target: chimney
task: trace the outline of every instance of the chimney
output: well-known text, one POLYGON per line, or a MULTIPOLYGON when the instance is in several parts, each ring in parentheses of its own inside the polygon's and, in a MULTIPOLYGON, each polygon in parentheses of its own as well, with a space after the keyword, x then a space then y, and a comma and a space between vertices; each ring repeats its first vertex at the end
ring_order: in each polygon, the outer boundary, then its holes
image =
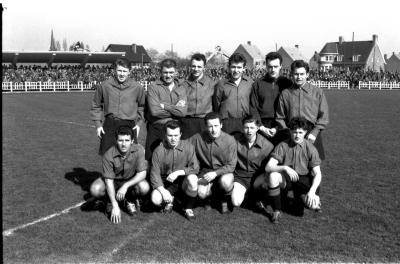
POLYGON ((299 47, 298 43, 297 45, 296 43, 295 48, 298 49, 299 47))
POLYGON ((132 44, 132 52, 136 54, 137 53, 137 49, 136 44, 132 44))
POLYGON ((251 45, 251 41, 247 41, 247 44, 250 45, 251 45))
POLYGON ((375 34, 372 36, 373 40, 373 44, 376 45, 378 40, 378 35, 375 34))
POLYGON ((339 44, 342 44, 344 40, 343 37, 344 36, 339 36, 339 44))

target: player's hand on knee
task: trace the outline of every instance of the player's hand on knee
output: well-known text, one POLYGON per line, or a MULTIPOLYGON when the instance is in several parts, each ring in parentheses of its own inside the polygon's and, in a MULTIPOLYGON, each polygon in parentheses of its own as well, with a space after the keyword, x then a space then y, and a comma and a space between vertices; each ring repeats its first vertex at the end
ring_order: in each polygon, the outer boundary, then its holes
POLYGON ((112 208, 111 217, 110 219, 112 223, 117 224, 119 224, 121 221, 121 211, 119 207, 117 206, 112 208))
POLYGON ((216 172, 215 172, 211 171, 213 172, 209 172, 205 174, 204 174, 203 178, 207 180, 209 182, 210 182, 215 179, 217 175, 216 172))
POLYGON ((124 186, 121 186, 117 192, 116 196, 116 200, 118 201, 122 201, 125 197, 127 190, 128 189, 124 186))
POLYGON ((292 182, 297 182, 299 179, 298 173, 293 169, 288 166, 286 166, 286 172, 290 178, 292 182))
POLYGON ((102 126, 101 126, 97 128, 96 131, 98 137, 101 138, 102 138, 102 134, 105 134, 104 130, 102 126))
POLYGON ((164 202, 169 203, 173 202, 173 197, 169 191, 167 190, 165 190, 162 194, 164 202))

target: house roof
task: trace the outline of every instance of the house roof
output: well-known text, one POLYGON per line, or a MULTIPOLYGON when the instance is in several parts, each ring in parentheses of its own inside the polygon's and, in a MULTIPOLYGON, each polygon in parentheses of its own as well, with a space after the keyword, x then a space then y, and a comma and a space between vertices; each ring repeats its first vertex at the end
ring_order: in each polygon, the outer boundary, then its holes
POLYGON ((369 41, 358 41, 344 42, 340 43, 338 42, 334 42, 326 43, 320 53, 321 57, 325 54, 334 54, 343 55, 343 59, 342 62, 334 62, 340 64, 348 63, 352 62, 353 55, 360 55, 357 63, 365 63, 369 56, 374 45, 373 40, 369 41), (336 47, 336 53, 334 48, 334 47, 336 47))
POLYGON ((264 56, 258 48, 258 47, 252 44, 240 44, 248 53, 253 59, 259 60, 259 59, 263 60, 264 58, 264 56))
POLYGON ((134 44, 130 45, 114 44, 109 44, 107 48, 106 47, 106 51, 115 52, 125 52, 125 57, 131 62, 137 63, 141 63, 142 61, 142 53, 143 55, 143 62, 145 63, 149 63, 152 61, 145 49, 142 45, 138 45, 134 44))
POLYGON ((301 60, 308 61, 305 57, 300 51, 299 48, 295 47, 281 47, 278 52, 279 54, 279 51, 283 51, 287 53, 287 54, 293 61, 296 60, 301 60))
POLYGON ((389 60, 396 60, 400 61, 400 53, 396 54, 397 53, 393 53, 391 57, 390 56, 389 60))
POLYGON ((315 51, 315 52, 311 58, 310 61, 314 61, 318 62, 320 59, 320 54, 319 56, 318 52, 315 51))
POLYGON ((2 51, 2 58, 3 62, 8 63, 74 63, 78 64, 85 63, 113 63, 117 59, 125 55, 123 52, 85 52, 63 51, 2 51))

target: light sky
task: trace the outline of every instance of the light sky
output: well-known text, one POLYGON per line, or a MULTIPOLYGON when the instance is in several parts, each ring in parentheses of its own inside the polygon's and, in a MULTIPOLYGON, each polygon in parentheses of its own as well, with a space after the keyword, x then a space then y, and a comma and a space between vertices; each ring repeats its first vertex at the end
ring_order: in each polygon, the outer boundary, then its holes
POLYGON ((390 56, 393 52, 400 53, 400 0, 366 0, 362 1, 342 0, 321 1, 313 0, 281 0, 277 1, 257 0, 140 0, 87 1, 79 0, 3 0, 3 50, 47 51, 50 46, 50 35, 53 28, 55 39, 61 43, 65 37, 69 45, 78 40, 88 44, 92 51, 100 51, 109 44, 138 44, 148 48, 154 48, 161 52, 172 49, 181 56, 187 56, 192 52, 214 51, 215 46, 219 45, 228 53, 232 53, 240 43, 250 41, 264 53, 275 50, 275 47, 299 45, 301 52, 309 59, 315 51, 320 51, 325 43, 337 41, 339 36, 343 36, 345 41, 351 41, 353 33, 355 40, 372 40, 372 34, 378 34, 378 43, 382 53, 390 56))

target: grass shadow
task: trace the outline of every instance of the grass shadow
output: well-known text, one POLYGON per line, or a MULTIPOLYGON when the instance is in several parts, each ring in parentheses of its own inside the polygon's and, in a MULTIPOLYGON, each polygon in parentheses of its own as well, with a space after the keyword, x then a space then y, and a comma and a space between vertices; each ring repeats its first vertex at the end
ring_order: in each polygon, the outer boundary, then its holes
POLYGON ((90 184, 91 185, 93 181, 102 176, 103 175, 99 172, 95 171, 87 171, 86 169, 82 168, 73 168, 73 172, 67 172, 65 175, 65 179, 66 179, 78 185, 82 188, 82 190, 89 192, 90 188, 90 184))

